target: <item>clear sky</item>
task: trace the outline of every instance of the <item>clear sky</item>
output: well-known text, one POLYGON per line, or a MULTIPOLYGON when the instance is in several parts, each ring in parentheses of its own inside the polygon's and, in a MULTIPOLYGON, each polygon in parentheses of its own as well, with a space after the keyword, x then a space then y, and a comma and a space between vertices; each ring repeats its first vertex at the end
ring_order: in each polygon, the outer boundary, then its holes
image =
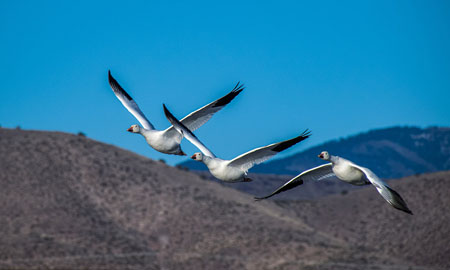
MULTIPOLYGON (((116 99, 107 82, 108 69, 137 102, 156 128, 163 129, 169 125, 162 112, 162 102, 166 103, 178 118, 229 92, 239 80, 248 87, 230 104, 195 133, 218 157, 231 158, 248 150, 295 136, 308 127, 314 136, 283 154, 290 154, 325 141, 371 129, 397 125, 450 126, 450 1, 444 1, 234 1, 183 1, 0 1, 0 125, 4 127, 20 126, 24 129, 56 130, 74 133, 81 131, 91 138, 116 145, 155 159, 163 158, 172 164, 185 160, 180 157, 161 154, 148 147, 142 137, 125 131, 132 124, 138 123, 116 99)), ((183 148, 189 155, 197 151, 189 142, 183 141, 183 148)))

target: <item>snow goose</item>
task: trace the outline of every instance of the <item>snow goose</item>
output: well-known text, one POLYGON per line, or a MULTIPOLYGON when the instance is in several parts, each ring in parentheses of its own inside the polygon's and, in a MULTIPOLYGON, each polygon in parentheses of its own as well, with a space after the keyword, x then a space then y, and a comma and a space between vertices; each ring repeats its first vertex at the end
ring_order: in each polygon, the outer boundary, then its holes
MULTIPOLYGON (((181 150, 180 143, 183 137, 184 136, 171 126, 164 130, 156 130, 154 127, 142 112, 137 104, 131 97, 119 84, 112 76, 110 71, 108 71, 108 75, 109 83, 115 95, 125 107, 140 123, 142 127, 138 125, 132 125, 127 131, 140 134, 144 137, 149 145, 154 149, 162 153, 178 155, 187 155, 181 150)), ((212 102, 189 114, 180 121, 191 130, 195 130, 208 121, 211 117, 234 99, 244 88, 243 86, 238 83, 230 93, 212 102)))
POLYGON ((255 200, 260 200, 268 198, 302 184, 305 181, 318 181, 335 176, 339 179, 350 184, 357 185, 365 185, 372 184, 386 201, 393 207, 409 214, 413 214, 411 210, 408 208, 406 203, 398 193, 391 188, 382 180, 375 175, 370 169, 357 165, 350 161, 340 157, 331 155, 327 151, 323 151, 318 157, 326 161, 330 161, 330 162, 305 171, 293 178, 269 195, 264 197, 256 197, 255 200))
POLYGON ((227 182, 248 182, 252 180, 247 177, 247 171, 255 165, 263 162, 269 159, 278 153, 304 140, 310 136, 310 132, 307 130, 303 132, 300 136, 284 141, 255 149, 241 155, 231 160, 224 160, 216 157, 185 125, 175 118, 167 108, 163 105, 165 114, 168 119, 175 128, 188 140, 196 146, 201 152, 195 153, 191 158, 197 161, 202 162, 207 166, 212 175, 221 180, 227 182))

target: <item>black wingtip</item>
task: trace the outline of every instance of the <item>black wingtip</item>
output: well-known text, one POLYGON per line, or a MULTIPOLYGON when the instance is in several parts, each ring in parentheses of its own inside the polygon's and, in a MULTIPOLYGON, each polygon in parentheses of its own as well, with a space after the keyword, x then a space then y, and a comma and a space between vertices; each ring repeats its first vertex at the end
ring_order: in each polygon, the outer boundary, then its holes
POLYGON ((114 80, 114 79, 111 74, 111 72, 112 71, 108 70, 108 80, 111 85, 112 82, 110 81, 114 80))
POLYGON ((394 205, 392 205, 393 207, 408 214, 413 215, 413 212, 408 208, 404 206, 399 206, 401 207, 394 205))
POLYGON ((181 124, 173 115, 167 108, 165 104, 163 102, 163 107, 164 113, 166 117, 172 125, 177 124, 181 124))
POLYGON ((108 81, 110 85, 114 92, 118 93, 119 94, 123 95, 129 100, 133 100, 132 98, 120 85, 111 74, 110 70, 108 70, 108 81))
POLYGON ((393 195, 394 199, 393 201, 387 201, 395 208, 411 215, 413 215, 412 211, 409 209, 406 203, 400 195, 400 194, 391 188, 389 187, 387 187, 393 195))
POLYGON ((108 80, 111 86, 115 84, 115 85, 119 85, 119 88, 120 86, 113 76, 112 75, 110 70, 108 70, 108 80))
POLYGON ((164 103, 163 104, 164 113, 166 117, 173 126, 177 125, 182 128, 182 131, 179 131, 183 133, 185 132, 191 135, 192 137, 197 138, 192 132, 191 130, 190 130, 169 111, 164 103))
POLYGON ((285 184, 281 187, 275 191, 271 194, 263 197, 254 197, 255 201, 257 201, 269 198, 274 196, 285 191, 292 189, 298 186, 303 184, 305 182, 301 179, 298 179, 291 182, 291 180, 287 183, 289 184, 285 184))
POLYGON ((278 193, 274 193, 263 197, 254 197, 255 202, 256 201, 259 201, 267 199, 277 194, 278 193))
POLYGON ((278 144, 277 146, 272 149, 272 151, 279 152, 285 150, 301 141, 302 141, 310 137, 311 135, 311 133, 307 128, 302 134, 292 139, 284 141, 278 144))
POLYGON ((165 104, 163 102, 163 107, 164 113, 166 117, 167 119, 168 117, 168 119, 172 124, 173 119, 175 119, 175 118, 172 114, 167 108, 165 104))
POLYGON ((234 87, 232 91, 235 92, 239 92, 239 93, 245 89, 245 88, 244 84, 241 84, 239 80, 238 82, 235 87, 234 87))
POLYGON ((238 82, 231 92, 221 98, 217 100, 213 107, 219 107, 224 106, 231 102, 237 95, 245 89, 245 87, 239 82, 238 82))
POLYGON ((113 89, 114 90, 116 90, 116 88, 121 88, 117 81, 114 78, 111 74, 110 70, 108 70, 108 81, 110 85, 113 89))
POLYGON ((413 215, 413 212, 405 205, 407 204, 403 205, 399 207, 393 206, 396 208, 399 210, 400 210, 411 215, 413 215))
POLYGON ((312 132, 308 129, 307 129, 298 137, 302 136, 306 138, 305 139, 311 136, 312 134, 312 132))

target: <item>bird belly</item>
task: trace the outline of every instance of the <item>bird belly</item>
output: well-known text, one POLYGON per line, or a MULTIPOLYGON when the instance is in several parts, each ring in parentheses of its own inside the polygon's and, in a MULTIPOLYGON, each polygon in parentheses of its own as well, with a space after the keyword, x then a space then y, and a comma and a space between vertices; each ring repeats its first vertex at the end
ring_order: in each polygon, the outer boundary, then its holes
POLYGON ((245 172, 242 171, 237 168, 232 167, 228 166, 221 166, 219 167, 210 169, 211 174, 217 178, 223 181, 228 182, 240 182, 244 181, 245 176, 245 172))
POLYGON ((145 138, 147 142, 151 147, 160 152, 168 154, 176 154, 180 152, 181 151, 179 143, 172 139, 156 136, 151 138, 147 137, 145 138))
POLYGON ((361 171, 350 166, 334 166, 333 171, 338 178, 343 181, 354 185, 365 185, 366 183, 365 178, 364 180, 364 175, 361 171))

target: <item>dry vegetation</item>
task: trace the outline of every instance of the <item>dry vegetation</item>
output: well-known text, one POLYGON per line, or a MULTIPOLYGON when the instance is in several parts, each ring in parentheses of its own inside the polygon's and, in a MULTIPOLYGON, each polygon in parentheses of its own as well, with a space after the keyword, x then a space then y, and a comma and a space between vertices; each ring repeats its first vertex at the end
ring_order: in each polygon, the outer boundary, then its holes
POLYGON ((343 239, 355 245, 363 246, 387 257, 394 257, 409 261, 419 265, 429 265, 450 267, 450 200, 449 196, 450 186, 450 171, 413 176, 389 182, 391 186, 404 197, 415 216, 399 215, 398 211, 390 207, 378 194, 375 188, 370 186, 361 190, 351 192, 345 195, 333 195, 316 201, 304 202, 283 201, 278 203, 284 207, 295 211, 298 217, 306 222, 309 226, 320 228, 324 231, 332 232, 333 236, 343 239))
POLYGON ((448 242, 449 214, 449 173, 426 175, 428 185, 419 178, 404 179, 394 185, 406 199, 415 213, 412 217, 392 209, 379 198, 374 190, 363 190, 329 198, 316 202, 296 202, 276 203, 272 201, 254 202, 251 196, 203 179, 195 174, 171 167, 124 150, 79 136, 61 133, 0 129, 0 204, 0 269, 30 269, 53 268, 76 269, 351 269, 443 269, 450 265, 443 255, 448 242), (420 246, 425 252, 419 253, 420 246))

